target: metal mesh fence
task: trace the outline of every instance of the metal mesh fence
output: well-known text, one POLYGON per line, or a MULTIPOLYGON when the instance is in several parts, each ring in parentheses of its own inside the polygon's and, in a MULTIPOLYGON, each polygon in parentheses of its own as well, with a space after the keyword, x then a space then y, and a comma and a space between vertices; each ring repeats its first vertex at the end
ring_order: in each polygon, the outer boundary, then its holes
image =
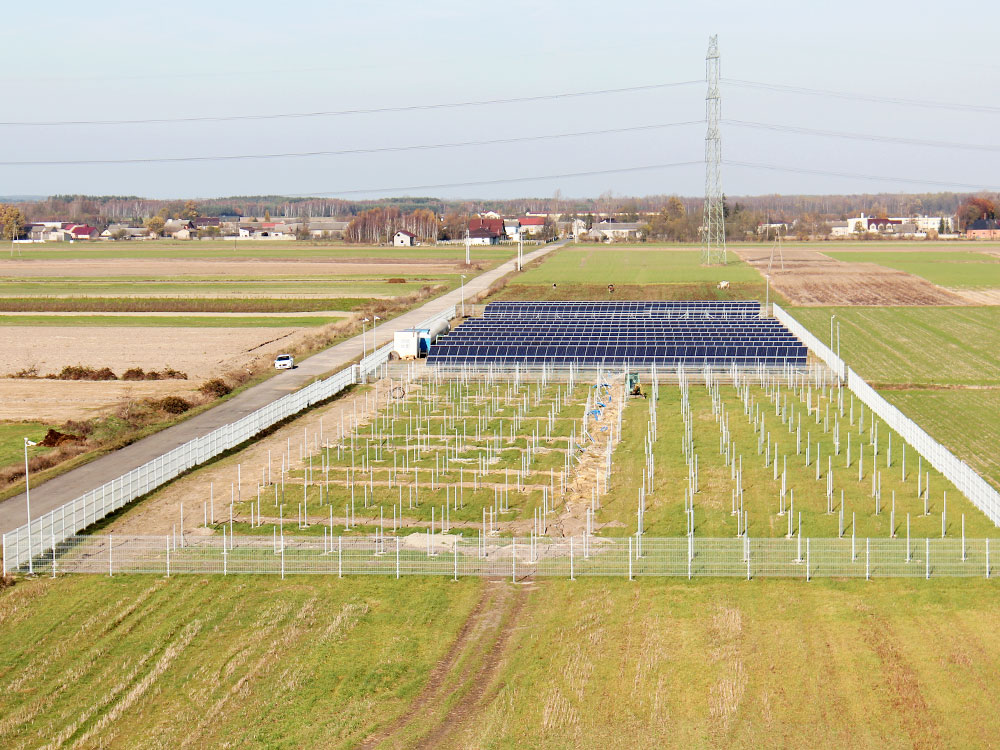
POLYGON ((255 536, 177 538, 169 536, 92 535, 67 537, 33 559, 33 571, 40 576, 73 573, 178 575, 183 574, 354 575, 484 577, 518 580, 539 577, 689 577, 790 578, 991 577, 990 539, 761 538, 629 537, 518 538, 415 534, 410 536, 275 537, 255 536))
MULTIPOLYGON (((186 443, 95 489, 90 491, 12 531, 3 535, 3 567, 5 571, 19 568, 30 559, 43 556, 46 551, 70 539, 80 531, 189 470, 249 440, 275 424, 337 394, 352 384, 363 382, 368 375, 386 364, 392 345, 387 345, 366 356, 360 363, 284 396, 236 421, 186 443)), ((455 311, 452 307, 420 323, 419 327, 430 327, 440 319, 448 320, 454 317, 455 311)))

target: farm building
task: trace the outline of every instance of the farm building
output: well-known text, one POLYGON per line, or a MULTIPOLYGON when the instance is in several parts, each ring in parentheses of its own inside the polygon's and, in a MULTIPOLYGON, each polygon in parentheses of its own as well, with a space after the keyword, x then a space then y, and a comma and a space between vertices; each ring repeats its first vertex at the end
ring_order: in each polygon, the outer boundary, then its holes
POLYGON ((406 230, 398 230, 393 237, 392 244, 397 247, 410 247, 416 245, 416 235, 406 230))
POLYGON ((969 225, 966 230, 966 235, 968 239, 983 240, 991 240, 1000 239, 1000 223, 996 220, 984 219, 980 219, 969 225))

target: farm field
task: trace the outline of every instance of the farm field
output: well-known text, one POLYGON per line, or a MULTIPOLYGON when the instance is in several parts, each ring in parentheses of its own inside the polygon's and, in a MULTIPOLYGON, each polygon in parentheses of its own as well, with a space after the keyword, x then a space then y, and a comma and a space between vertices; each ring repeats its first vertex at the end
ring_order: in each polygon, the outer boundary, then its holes
POLYGON ((0 733, 4 748, 30 748, 52 740, 105 747, 206 746, 227 742, 238 746, 639 748, 661 743, 695 746, 833 745, 853 747, 984 746, 1000 732, 988 685, 1000 666, 1000 653, 992 628, 1000 612, 993 582, 979 581, 683 581, 548 580, 520 586, 476 580, 337 578, 78 576, 24 581, 0 593, 0 707, 5 717, 0 733))
POLYGON ((947 389, 921 390, 883 390, 882 395, 916 421, 930 434, 953 451, 996 487, 1000 487, 1000 454, 996 448, 1000 443, 1000 389, 972 389, 956 390, 947 389))
POLYGON ((40 327, 48 326, 71 327, 119 327, 214 328, 282 328, 323 326, 338 322, 341 318, 334 316, 301 315, 295 316, 267 315, 254 316, 198 314, 176 315, 111 315, 35 314, 5 315, 0 312, 0 328, 21 326, 40 327))
POLYGON ((912 274, 944 287, 953 288, 1000 288, 1000 258, 995 251, 979 251, 971 249, 957 249, 949 251, 896 252, 862 251, 850 251, 846 252, 824 251, 828 255, 840 261, 871 263, 912 274))
POLYGON ((617 245, 587 247, 570 245, 555 252, 541 261, 539 265, 526 271, 512 283, 520 285, 583 284, 603 285, 662 284, 729 281, 734 282, 764 282, 755 269, 733 257, 726 267, 711 267, 701 266, 701 250, 668 246, 643 245, 639 246, 617 245))
POLYGON ((835 315, 841 331, 841 355, 850 366, 873 384, 1000 385, 1000 307, 842 307, 792 308, 791 313, 822 341, 830 343, 830 316, 835 315))
MULTIPOLYGON (((406 248, 292 241, 256 241, 248 240, 232 242, 219 240, 191 241, 158 240, 134 242, 87 242, 61 246, 57 243, 29 245, 20 245, 21 254, 18 258, 43 260, 136 258, 141 259, 288 259, 302 258, 342 260, 347 259, 359 259, 448 260, 454 263, 464 263, 465 245, 430 245, 406 248)), ((474 262, 486 261, 493 262, 509 259, 516 251, 507 246, 478 246, 473 250, 474 262)))

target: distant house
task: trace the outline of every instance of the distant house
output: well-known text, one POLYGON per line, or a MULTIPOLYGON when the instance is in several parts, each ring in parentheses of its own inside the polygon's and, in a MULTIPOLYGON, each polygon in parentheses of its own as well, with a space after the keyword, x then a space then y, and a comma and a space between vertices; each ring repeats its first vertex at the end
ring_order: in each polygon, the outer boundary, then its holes
POLYGON ((485 227, 478 227, 478 228, 470 230, 468 236, 471 245, 492 245, 499 244, 500 236, 497 232, 492 231, 485 227))
POLYGON ((641 228, 641 224, 633 222, 617 222, 603 221, 593 225, 590 231, 591 238, 600 241, 616 241, 640 239, 642 237, 641 228))
POLYGON ((966 238, 976 240, 991 240, 1000 239, 1000 221, 989 219, 980 219, 968 225, 966 229, 966 238))
POLYGON ((345 233, 349 222, 347 221, 325 218, 311 218, 308 223, 309 232, 312 237, 317 238, 343 239, 345 233))
POLYGON ((194 229, 199 230, 214 226, 215 227, 221 227, 221 219, 218 217, 196 217, 192 222, 194 229))
POLYGON ((544 229, 546 218, 542 216, 532 216, 519 217, 518 221, 522 232, 533 236, 541 233, 544 229))
POLYGON ((470 233, 477 230, 484 229, 499 237, 504 233, 504 220, 498 217, 494 218, 475 217, 470 219, 468 228, 470 233))
POLYGON ((177 239, 190 239, 192 226, 191 221, 179 219, 169 219, 164 222, 164 226, 162 232, 163 235, 177 239))
POLYGON ((149 230, 144 227, 133 227, 123 224, 115 223, 108 226, 100 235, 101 238, 108 239, 113 239, 118 235, 123 234, 125 239, 133 240, 149 238, 150 234, 149 230))
POLYGON ((71 224, 63 228, 69 235, 71 239, 76 240, 96 239, 100 233, 98 229, 92 226, 85 224, 71 224))
POLYGON ((400 230, 395 233, 392 243, 394 247, 410 247, 416 245, 416 235, 406 230, 400 230))
POLYGON ((503 219, 503 232, 506 237, 513 240, 518 240, 521 231, 519 219, 503 219))

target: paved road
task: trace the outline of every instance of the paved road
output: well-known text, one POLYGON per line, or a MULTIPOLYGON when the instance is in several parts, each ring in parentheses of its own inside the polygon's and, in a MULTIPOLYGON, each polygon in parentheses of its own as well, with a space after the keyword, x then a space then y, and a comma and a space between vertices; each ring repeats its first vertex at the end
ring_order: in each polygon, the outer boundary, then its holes
MULTIPOLYGON (((54 478, 31 490, 31 509, 33 518, 52 510, 84 493, 116 478, 168 451, 225 424, 233 422, 275 400, 304 386, 314 378, 340 369, 348 363, 362 355, 362 337, 358 335, 304 360, 293 370, 284 372, 248 389, 237 396, 194 417, 54 478)), ((373 338, 378 346, 388 343, 396 330, 411 327, 453 305, 461 305, 462 289, 457 289, 376 327, 373 338)), ((24 493, 0 502, 0 534, 10 531, 27 522, 24 493)), ((470 299, 516 268, 516 260, 512 260, 465 282, 465 300, 470 299)), ((565 243, 561 241, 540 248, 524 255, 525 263, 540 257, 565 243)), ((370 329, 367 333, 369 348, 373 340, 370 329)))

